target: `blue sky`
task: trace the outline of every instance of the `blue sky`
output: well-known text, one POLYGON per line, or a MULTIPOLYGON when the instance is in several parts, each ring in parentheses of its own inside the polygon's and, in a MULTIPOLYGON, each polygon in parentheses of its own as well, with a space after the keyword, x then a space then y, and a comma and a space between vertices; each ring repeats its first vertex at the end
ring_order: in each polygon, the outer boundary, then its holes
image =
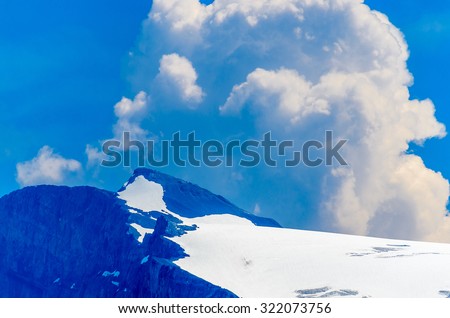
POLYGON ((0 79, 2 117, 0 119, 2 145, 0 193, 4 194, 19 187, 15 181, 15 163, 32 158, 43 145, 50 144, 66 156, 83 160, 85 144, 94 141, 108 131, 114 118, 111 107, 122 95, 127 95, 129 88, 126 79, 126 66, 128 53, 135 43, 140 30, 140 26, 152 4, 143 0, 129 1, 80 1, 68 4, 57 1, 35 1, 28 0, 19 2, 5 2, 2 6, 0 36, 1 40, 0 79))
MULTIPOLYGON (((137 57, 143 42, 149 51, 160 42, 157 36, 147 41, 142 33, 142 22, 146 19, 151 6, 151 1, 143 0, 124 1, 114 0, 80 1, 73 3, 45 0, 39 2, 27 0, 19 2, 5 2, 0 13, 0 106, 2 113, 0 120, 1 133, 0 156, 0 196, 18 188, 16 164, 33 159, 44 145, 48 145, 64 157, 77 160, 85 167, 87 161, 85 150, 87 144, 96 145, 99 140, 111 137, 113 124, 117 120, 112 107, 124 96, 131 99, 143 89, 157 102, 164 103, 165 99, 159 96, 149 85, 148 56, 137 57)), ((429 98, 436 104, 436 119, 450 127, 450 114, 448 88, 450 81, 450 63, 447 56, 450 46, 450 3, 442 2, 395 0, 397 1, 369 0, 367 4, 372 8, 387 14, 392 23, 404 33, 411 53, 407 68, 414 76, 414 84, 410 90, 412 98, 429 98)), ((314 229, 319 228, 317 217, 308 211, 317 205, 312 198, 316 195, 312 181, 315 175, 307 173, 303 174, 302 190, 272 186, 271 178, 282 178, 284 173, 268 172, 242 173, 246 180, 233 179, 248 190, 243 195, 230 183, 233 176, 222 177, 223 171, 170 168, 164 170, 177 176, 188 179, 226 196, 244 208, 252 211, 257 204, 262 206, 263 215, 275 217, 274 208, 292 211, 281 219, 287 227, 296 212, 302 216, 291 222, 293 226, 314 229), (266 198, 269 191, 274 197, 266 198)), ((177 116, 170 110, 162 110, 144 118, 143 123, 150 132, 172 125, 164 134, 179 128, 184 131, 197 130, 202 137, 227 138, 237 132, 232 128, 242 123, 235 119, 210 116, 211 110, 204 110, 194 113, 182 110, 177 116)), ((450 179, 450 138, 427 140, 424 147, 412 145, 410 151, 421 156, 428 168, 441 172, 446 179, 450 179)), ((129 177, 130 169, 119 169, 100 172, 86 168, 63 182, 70 185, 87 184, 115 190, 129 177)), ((221 84, 229 90, 235 83, 223 73, 217 82, 211 84, 203 76, 208 67, 198 66, 198 84, 203 87, 221 84)), ((205 101, 218 103, 223 96, 209 93, 205 101)), ((240 133, 246 136, 258 136, 257 132, 243 129, 240 133)), ((243 80, 250 69, 237 76, 243 80)))

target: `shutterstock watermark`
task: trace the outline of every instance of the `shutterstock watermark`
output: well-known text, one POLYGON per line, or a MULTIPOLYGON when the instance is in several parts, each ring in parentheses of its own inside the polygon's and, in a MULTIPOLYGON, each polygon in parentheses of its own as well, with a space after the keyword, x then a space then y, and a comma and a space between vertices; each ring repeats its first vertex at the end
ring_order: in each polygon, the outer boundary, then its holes
POLYGON ((179 132, 174 133, 171 139, 158 141, 150 140, 144 142, 137 140, 132 140, 130 132, 124 132, 121 140, 108 140, 103 143, 102 152, 110 158, 102 160, 101 165, 106 167, 131 166, 132 156, 136 158, 138 167, 150 166, 155 167, 164 167, 170 165, 198 167, 202 166, 213 167, 223 166, 230 167, 237 165, 243 167, 255 167, 262 164, 271 167, 283 166, 288 167, 295 167, 301 165, 309 167, 317 167, 323 165, 330 166, 337 164, 344 166, 348 165, 346 161, 340 152, 348 140, 343 139, 335 140, 332 131, 325 131, 324 140, 309 140, 297 146, 293 140, 273 140, 271 132, 266 132, 260 140, 247 140, 243 141, 236 139, 231 140, 225 143, 217 140, 210 140, 202 141, 197 139, 194 131, 184 136, 179 132))

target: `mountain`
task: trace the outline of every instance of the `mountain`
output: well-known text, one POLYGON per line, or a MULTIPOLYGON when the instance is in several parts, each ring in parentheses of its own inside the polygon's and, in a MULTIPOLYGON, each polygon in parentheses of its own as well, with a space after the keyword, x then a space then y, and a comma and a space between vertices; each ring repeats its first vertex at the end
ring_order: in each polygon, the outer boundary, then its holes
MULTIPOLYGON (((243 210, 237 207, 221 196, 213 193, 196 185, 154 170, 141 168, 136 170, 134 174, 124 186, 118 191, 121 193, 130 187, 139 188, 138 184, 135 184, 136 180, 141 181, 146 180, 160 185, 164 191, 163 196, 163 200, 168 210, 180 216, 188 218, 200 217, 215 214, 229 214, 244 218, 259 226, 280 227, 278 223, 271 219, 258 217, 243 210)), ((142 188, 137 190, 142 192, 142 188)), ((158 194, 158 199, 160 198, 160 194, 158 194)))
POLYGON ((0 198, 0 287, 0 297, 237 297, 234 293, 214 285, 181 269, 173 261, 187 256, 183 249, 168 238, 196 229, 195 226, 186 226, 173 214, 169 214, 158 208, 140 211, 139 206, 131 208, 125 204, 124 197, 132 196, 131 189, 151 203, 164 205, 162 186, 158 182, 168 189, 163 194, 169 206, 183 216, 205 216, 208 212, 208 205, 213 213, 228 213, 252 220, 255 224, 279 226, 275 221, 253 216, 236 207, 226 200, 194 185, 152 170, 139 169, 118 194, 90 187, 37 186, 22 189, 0 198), (139 231, 145 231, 152 234, 140 237, 139 231))
POLYGON ((198 186, 153 170, 139 168, 117 193, 89 187, 36 186, 22 189, 0 198, 0 286, 0 296, 5 297, 450 297, 450 245, 392 240, 296 230, 282 228, 273 220, 254 216, 235 206, 225 199, 198 186))

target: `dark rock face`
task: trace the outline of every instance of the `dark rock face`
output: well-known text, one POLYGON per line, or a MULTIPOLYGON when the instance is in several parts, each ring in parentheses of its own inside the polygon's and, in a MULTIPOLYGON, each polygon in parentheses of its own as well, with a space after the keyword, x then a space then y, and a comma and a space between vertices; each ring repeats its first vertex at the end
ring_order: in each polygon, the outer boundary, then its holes
POLYGON ((114 193, 89 187, 78 187, 74 188, 50 186, 39 186, 22 189, 0 198, 0 297, 236 297, 233 293, 211 284, 179 268, 171 262, 185 256, 184 251, 176 244, 164 237, 168 223, 158 219, 154 234, 146 236, 142 244, 138 243, 129 230, 130 214, 114 193))

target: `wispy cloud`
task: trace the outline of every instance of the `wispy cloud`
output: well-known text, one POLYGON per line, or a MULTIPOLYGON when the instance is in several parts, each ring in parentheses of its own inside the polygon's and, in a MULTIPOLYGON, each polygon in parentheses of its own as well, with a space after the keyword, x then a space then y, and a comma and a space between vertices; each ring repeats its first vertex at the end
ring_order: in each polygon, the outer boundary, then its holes
POLYGON ((22 186, 26 186, 42 184, 62 184, 71 173, 80 172, 82 169, 81 163, 72 159, 67 159, 56 153, 54 153, 54 150, 48 146, 44 146, 39 151, 36 157, 28 161, 16 164, 16 168, 17 176, 16 181, 22 186))

